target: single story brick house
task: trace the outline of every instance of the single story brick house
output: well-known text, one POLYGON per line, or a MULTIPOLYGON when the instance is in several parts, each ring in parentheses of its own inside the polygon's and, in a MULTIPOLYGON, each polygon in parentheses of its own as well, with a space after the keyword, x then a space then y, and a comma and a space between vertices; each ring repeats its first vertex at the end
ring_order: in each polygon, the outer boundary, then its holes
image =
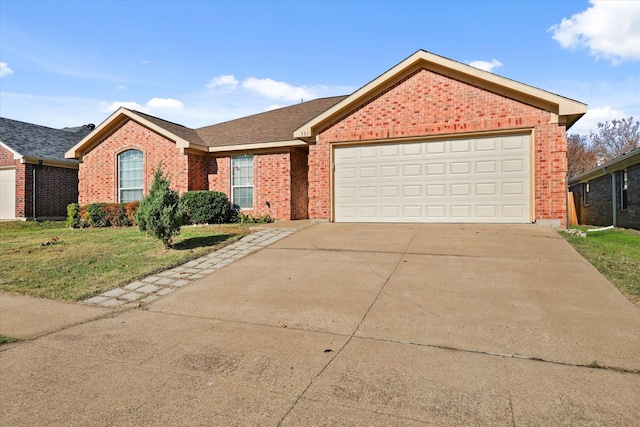
POLYGON ((170 174, 173 187, 181 192, 206 189, 226 192, 235 206, 251 214, 267 215, 284 220, 305 218, 343 222, 391 222, 518 223, 545 222, 564 227, 567 213, 566 170, 566 130, 587 112, 585 104, 420 50, 350 95, 315 100, 198 129, 193 129, 121 107, 65 155, 80 161, 79 203, 125 201, 142 197, 149 188, 154 168, 162 161, 163 169, 170 174))
POLYGON ((579 224, 606 226, 613 225, 619 227, 632 228, 640 230, 640 147, 583 173, 569 180, 569 191, 573 193, 576 213, 579 224))
POLYGON ((0 220, 29 219, 61 219, 66 217, 66 208, 68 204, 78 202, 78 161, 74 159, 65 159, 65 152, 93 130, 93 124, 71 128, 56 129, 0 117, 0 220))

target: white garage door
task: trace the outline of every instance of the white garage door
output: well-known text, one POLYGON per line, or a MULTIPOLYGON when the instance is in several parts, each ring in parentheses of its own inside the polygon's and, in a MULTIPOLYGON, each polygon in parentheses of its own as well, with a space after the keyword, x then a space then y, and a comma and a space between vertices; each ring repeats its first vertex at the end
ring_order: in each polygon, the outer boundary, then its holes
POLYGON ((336 147, 334 154, 334 191, 335 203, 334 219, 338 222, 441 222, 464 223, 530 223, 531 186, 530 175, 530 135, 511 136, 404 143, 394 143, 336 147))
POLYGON ((0 170, 0 219, 15 219, 15 169, 9 169, 7 170, 0 170))

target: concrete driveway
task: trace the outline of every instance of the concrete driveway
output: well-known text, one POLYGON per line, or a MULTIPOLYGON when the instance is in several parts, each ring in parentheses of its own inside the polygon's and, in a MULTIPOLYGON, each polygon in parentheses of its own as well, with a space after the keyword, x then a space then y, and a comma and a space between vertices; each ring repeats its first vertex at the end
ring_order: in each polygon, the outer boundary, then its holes
POLYGON ((640 409, 640 311, 628 301, 553 230, 536 226, 334 224, 324 223, 311 226, 140 309, 126 311, 55 332, 34 340, 6 346, 0 352, 0 425, 570 425, 635 425, 640 409))

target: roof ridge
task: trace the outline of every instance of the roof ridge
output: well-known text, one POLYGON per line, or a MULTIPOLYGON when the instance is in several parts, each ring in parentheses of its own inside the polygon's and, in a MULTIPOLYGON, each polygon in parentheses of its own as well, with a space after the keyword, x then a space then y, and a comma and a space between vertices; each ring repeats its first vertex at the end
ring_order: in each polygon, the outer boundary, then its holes
POLYGON ((248 119, 265 114, 272 113, 276 111, 300 106, 309 104, 314 102, 340 98, 345 98, 350 95, 337 95, 335 96, 316 98, 306 101, 276 108, 245 116, 240 117, 201 127, 195 128, 196 132, 209 128, 224 124, 231 123, 235 121, 248 119))
POLYGON ((180 123, 172 122, 168 120, 142 112, 137 110, 133 110, 122 107, 124 109, 132 112, 133 113, 153 119, 161 121, 172 125, 179 126, 183 128, 191 130, 196 130, 193 128, 191 128, 181 124, 180 123))

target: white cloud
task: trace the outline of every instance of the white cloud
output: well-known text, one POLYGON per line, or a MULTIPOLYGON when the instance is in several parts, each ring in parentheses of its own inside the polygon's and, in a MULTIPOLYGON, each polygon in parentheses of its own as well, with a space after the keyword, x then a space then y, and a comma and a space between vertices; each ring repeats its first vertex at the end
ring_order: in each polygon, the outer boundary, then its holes
POLYGON ((148 102, 145 107, 151 110, 182 110, 184 105, 181 101, 175 99, 169 98, 153 98, 148 102))
POLYGON ((485 61, 472 61, 468 62, 468 65, 485 71, 492 72, 496 68, 500 68, 503 64, 499 61, 495 59, 493 59, 489 62, 485 61))
POLYGON ((236 89, 236 88, 239 83, 234 75, 222 75, 217 77, 212 78, 210 82, 206 86, 207 88, 212 89, 221 88, 225 90, 232 90, 236 89))
POLYGON ((565 49, 572 49, 588 48, 592 56, 609 60, 616 64, 624 60, 640 60, 640 1, 599 1, 591 0, 591 6, 584 11, 574 15, 570 18, 563 18, 561 22, 551 27, 549 31, 553 33, 553 38, 565 49))
POLYGON ((246 89, 259 93, 270 99, 279 100, 295 101, 303 99, 306 100, 317 98, 317 94, 308 88, 306 87, 296 87, 284 82, 276 81, 268 78, 258 79, 251 77, 243 81, 242 86, 246 89))
POLYGON ((9 68, 7 63, 3 62, 0 62, 0 77, 4 77, 12 74, 15 72, 10 68, 9 68))
POLYGON ((144 107, 140 104, 135 102, 127 101, 114 101, 109 104, 103 103, 103 108, 101 109, 105 112, 112 112, 116 110, 121 107, 123 107, 132 110, 142 111, 144 107))
POLYGON ((614 109, 609 106, 604 106, 604 107, 588 109, 586 114, 567 132, 572 133, 576 133, 586 135, 597 129, 597 124, 603 122, 610 121, 614 119, 621 119, 630 116, 623 111, 614 109))
POLYGON ((141 64, 144 65, 146 65, 150 64, 150 61, 146 59, 142 58, 141 60, 141 64))
POLYGON ((122 91, 122 90, 126 89, 126 87, 122 85, 118 85, 117 89, 120 91, 122 91))
POLYGON ((108 104, 104 102, 100 104, 102 112, 110 113, 121 107, 146 113, 153 114, 159 111, 160 112, 164 113, 168 111, 178 111, 182 110, 184 106, 182 102, 178 100, 170 98, 153 98, 144 105, 131 101, 115 101, 108 104))

